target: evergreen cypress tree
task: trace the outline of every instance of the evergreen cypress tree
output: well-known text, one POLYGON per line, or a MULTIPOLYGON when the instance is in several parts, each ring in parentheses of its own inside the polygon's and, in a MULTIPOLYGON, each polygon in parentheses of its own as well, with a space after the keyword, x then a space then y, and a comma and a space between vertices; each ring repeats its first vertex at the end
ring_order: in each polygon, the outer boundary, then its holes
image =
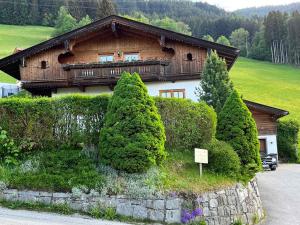
POLYGON ((203 100, 209 105, 213 106, 216 112, 219 113, 223 106, 227 98, 233 90, 233 85, 229 78, 227 69, 227 65, 224 59, 219 58, 216 52, 213 51, 207 58, 205 64, 200 85, 200 87, 196 88, 196 93, 199 97, 199 101, 203 100))
POLYGON ((259 151, 258 133, 257 131, 256 124, 249 110, 241 98, 236 90, 234 90, 229 97, 226 102, 223 108, 218 116, 217 131, 217 138, 226 142, 230 143, 239 156, 241 160, 242 165, 249 165, 253 168, 252 164, 256 169, 260 167, 261 163, 259 151))
POLYGON ((123 73, 115 88, 114 93, 108 106, 108 110, 105 117, 105 122, 100 134, 100 161, 117 169, 132 173, 139 172, 143 172, 153 165, 159 164, 165 158, 166 154, 164 150, 165 137, 164 128, 153 99, 148 94, 147 89, 138 74, 123 73))

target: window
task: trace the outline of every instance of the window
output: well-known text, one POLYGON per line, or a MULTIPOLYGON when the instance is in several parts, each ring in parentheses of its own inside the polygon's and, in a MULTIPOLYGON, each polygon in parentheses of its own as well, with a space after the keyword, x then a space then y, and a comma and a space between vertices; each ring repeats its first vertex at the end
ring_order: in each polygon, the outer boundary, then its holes
POLYGON ((113 62, 114 60, 114 55, 112 54, 110 55, 100 55, 99 57, 99 61, 103 63, 109 62, 113 62))
POLYGON ((46 69, 47 67, 47 61, 41 61, 41 69, 46 69))
POLYGON ((188 61, 192 61, 193 59, 193 55, 190 53, 187 54, 187 59, 188 61))
POLYGON ((138 61, 139 59, 139 54, 137 53, 129 53, 124 55, 124 60, 127 61, 131 62, 132 61, 138 61))
POLYGON ((160 90, 159 93, 160 97, 171 98, 185 98, 185 89, 172 89, 170 90, 160 90))

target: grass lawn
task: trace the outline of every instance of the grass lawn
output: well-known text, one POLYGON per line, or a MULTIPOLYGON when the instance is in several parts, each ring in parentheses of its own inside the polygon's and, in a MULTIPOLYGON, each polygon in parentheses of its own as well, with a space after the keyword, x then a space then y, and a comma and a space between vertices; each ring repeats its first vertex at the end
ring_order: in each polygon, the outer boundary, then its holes
POLYGON ((260 61, 243 58, 239 58, 237 62, 233 67, 230 73, 231 78, 233 81, 236 88, 238 89, 245 99, 280 108, 289 111, 290 115, 282 118, 283 120, 290 119, 296 119, 299 123, 300 121, 300 68, 287 65, 275 65, 271 63, 260 61))
MULTIPOLYGON (((53 28, 37 26, 22 26, 4 25, 0 25, 0 59, 13 53, 13 50, 17 47, 22 48, 26 48, 46 40, 50 38, 50 35, 53 30, 53 28)), ((17 82, 16 80, 2 72, 0 72, 0 82, 13 83, 17 82)))
POLYGON ((289 116, 284 117, 284 119, 294 118, 300 121, 300 68, 298 68, 286 65, 275 65, 271 63, 248 59, 244 58, 240 58, 231 70, 230 75, 236 88, 238 89, 245 99, 272 106, 284 109, 290 112, 289 116))
POLYGON ((194 155, 193 151, 179 152, 181 151, 169 151, 167 159, 163 166, 163 170, 168 178, 165 184, 165 189, 178 192, 187 192, 200 193, 222 189, 235 184, 237 180, 210 172, 205 168, 203 170, 203 175, 204 176, 200 177, 199 165, 194 162, 194 155))

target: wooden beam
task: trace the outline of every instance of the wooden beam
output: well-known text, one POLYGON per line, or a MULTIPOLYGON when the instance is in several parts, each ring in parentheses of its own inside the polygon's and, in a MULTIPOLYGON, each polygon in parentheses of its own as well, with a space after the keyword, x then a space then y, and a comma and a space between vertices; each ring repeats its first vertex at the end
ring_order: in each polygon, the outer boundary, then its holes
POLYGON ((72 52, 73 50, 74 45, 75 47, 76 41, 74 40, 65 40, 64 43, 64 47, 66 52, 72 52))
POLYGON ((26 58, 24 56, 21 60, 21 65, 22 67, 26 67, 26 58))
POLYGON ((166 42, 165 37, 163 34, 160 38, 159 43, 162 48, 166 47, 166 42))
POLYGON ((113 33, 115 36, 116 37, 118 38, 119 36, 117 28, 117 25, 115 21, 114 20, 111 24, 111 28, 113 33))

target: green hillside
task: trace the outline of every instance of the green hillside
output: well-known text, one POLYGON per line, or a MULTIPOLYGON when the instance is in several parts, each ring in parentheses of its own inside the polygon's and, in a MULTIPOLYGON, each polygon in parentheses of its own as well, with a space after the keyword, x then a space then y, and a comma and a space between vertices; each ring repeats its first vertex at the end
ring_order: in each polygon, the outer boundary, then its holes
MULTIPOLYGON (((291 66, 281 65, 275 65, 270 63, 243 58, 239 58, 230 73, 231 77, 234 82, 236 88, 243 94, 244 98, 250 100, 284 109, 290 111, 291 115, 285 118, 295 118, 300 122, 300 69, 291 66)), ((11 54, 15 47, 25 48, 45 40, 50 37, 53 28, 33 26, 20 26, 0 25, 0 58, 11 54)), ((14 79, 0 72, 0 82, 15 82, 14 79)))
MULTIPOLYGON (((16 47, 21 48, 26 48, 38 43, 46 40, 49 38, 53 28, 46 27, 32 26, 20 26, 4 25, 0 25, 0 58, 2 58, 13 53, 13 51, 16 47)), ((14 83, 16 80, 8 76, 1 72, 0 73, 0 82, 14 83)))
POLYGON ((286 65, 275 65, 271 63, 248 59, 244 58, 240 58, 234 66, 230 73, 232 79, 236 88, 238 89, 245 99, 280 108, 290 111, 290 115, 283 119, 292 118, 296 118, 300 123, 300 68, 298 68, 286 65))

